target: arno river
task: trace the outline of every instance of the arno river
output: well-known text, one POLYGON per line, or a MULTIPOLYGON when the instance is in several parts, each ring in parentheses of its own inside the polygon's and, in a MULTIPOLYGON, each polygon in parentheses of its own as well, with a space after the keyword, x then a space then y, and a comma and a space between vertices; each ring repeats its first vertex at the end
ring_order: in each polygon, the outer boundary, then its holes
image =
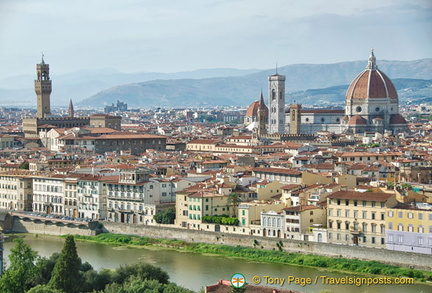
MULTIPOLYGON (((354 285, 323 285, 322 281, 325 277, 334 278, 345 278, 345 274, 335 273, 308 268, 269 263, 263 263, 213 256, 203 255, 185 252, 180 252, 163 249, 149 248, 128 248, 102 244, 76 241, 78 252, 83 261, 87 261, 96 269, 109 268, 113 269, 125 264, 130 264, 138 262, 146 262, 160 267, 170 275, 170 280, 184 287, 197 291, 207 285, 216 283, 220 279, 230 279, 233 274, 240 273, 244 275, 248 283, 252 283, 251 279, 255 276, 261 277, 262 285, 265 285, 265 276, 284 279, 284 285, 273 285, 273 287, 309 292, 319 292, 325 290, 332 292, 375 292, 379 293, 410 292, 432 292, 432 286, 416 284, 412 285, 363 285, 358 287, 354 285), (302 286, 293 284, 287 285, 287 276, 311 278, 313 280, 318 276, 318 283, 302 286)), ((55 252, 60 252, 63 246, 64 239, 51 236, 38 236, 29 234, 23 239, 42 256, 49 256, 55 252)), ((14 244, 11 238, 5 241, 5 262, 10 249, 14 244)), ((364 277, 352 274, 348 277, 364 277)))

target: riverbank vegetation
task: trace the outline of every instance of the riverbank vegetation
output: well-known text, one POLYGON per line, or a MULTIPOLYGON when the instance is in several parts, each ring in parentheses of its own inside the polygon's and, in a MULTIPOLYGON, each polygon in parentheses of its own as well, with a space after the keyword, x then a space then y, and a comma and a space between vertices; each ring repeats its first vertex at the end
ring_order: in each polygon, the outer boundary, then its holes
POLYGON ((5 293, 79 293, 83 292, 106 293, 147 292, 170 293, 194 293, 169 281, 169 275, 161 269, 149 264, 143 263, 121 266, 115 270, 104 269, 96 272, 88 262, 83 263, 78 256, 73 236, 67 236, 61 253, 55 253, 48 258, 42 257, 20 238, 15 239, 16 244, 11 250, 9 257, 9 265, 0 278, 0 292, 5 293))
POLYGON ((162 239, 125 235, 103 233, 96 236, 75 236, 75 239, 95 242, 121 245, 142 246, 152 246, 165 247, 178 250, 198 253, 213 254, 228 257, 233 257, 256 261, 281 263, 293 265, 297 265, 338 271, 397 277, 409 277, 421 282, 432 281, 432 272, 399 267, 385 264, 375 261, 363 261, 355 259, 348 259, 340 257, 336 258, 307 254, 293 253, 283 252, 281 244, 275 246, 275 250, 265 250, 260 248, 259 243, 253 243, 254 248, 214 244, 194 243, 178 240, 162 239))

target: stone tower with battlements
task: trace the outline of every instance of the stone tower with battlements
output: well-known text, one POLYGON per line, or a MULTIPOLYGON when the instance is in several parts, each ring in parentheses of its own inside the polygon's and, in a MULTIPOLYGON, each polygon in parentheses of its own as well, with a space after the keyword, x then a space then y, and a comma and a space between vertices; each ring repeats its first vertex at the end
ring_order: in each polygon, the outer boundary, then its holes
POLYGON ((45 64, 43 54, 41 63, 36 65, 37 73, 37 78, 34 82, 35 92, 37 96, 37 118, 47 118, 51 116, 50 107, 50 95, 52 91, 52 84, 49 75, 49 64, 45 64))
POLYGON ((301 131, 301 105, 299 104, 291 104, 290 107, 290 116, 289 121, 290 119, 289 126, 289 133, 299 135, 301 131))

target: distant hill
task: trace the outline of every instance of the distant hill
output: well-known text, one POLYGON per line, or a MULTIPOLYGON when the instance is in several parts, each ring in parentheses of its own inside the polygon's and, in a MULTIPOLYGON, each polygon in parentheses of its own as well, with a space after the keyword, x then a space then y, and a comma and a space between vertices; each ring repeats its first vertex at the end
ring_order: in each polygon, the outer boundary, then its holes
MULTIPOLYGON (((51 104, 54 106, 63 106, 67 107, 71 98, 75 103, 94 95, 103 90, 120 85, 153 80, 210 78, 214 77, 231 76, 240 76, 257 72, 262 70, 254 69, 234 69, 228 68, 202 69, 193 71, 172 73, 159 73, 149 72, 128 74, 120 72, 114 69, 87 70, 83 70, 67 74, 57 75, 55 69, 55 65, 50 64, 50 76, 53 86, 53 90, 51 96, 51 104)), ((27 106, 36 105, 36 97, 34 91, 34 83, 35 75, 22 75, 1 79, 0 82, 0 104, 3 101, 8 101, 20 106, 27 106)))
MULTIPOLYGON (((125 74, 112 69, 105 69, 90 71, 86 70, 63 75, 55 75, 55 64, 50 64, 53 91, 51 97, 51 105, 56 106, 62 106, 67 107, 70 99, 78 106, 87 106, 100 107, 120 100, 127 103, 131 107, 147 107, 160 106, 175 107, 180 106, 233 105, 247 105, 258 99, 261 91, 267 96, 267 81, 269 75, 275 74, 275 69, 264 70, 214 69, 206 69, 187 72, 171 73, 145 73, 125 74)), ((340 85, 347 85, 365 68, 367 60, 328 64, 295 64, 278 68, 278 73, 286 76, 286 92, 301 96, 299 92, 314 89, 337 90, 330 88, 340 85)), ((32 106, 36 105, 36 98, 33 87, 35 77, 31 75, 23 75, 0 80, 0 103, 7 105, 32 106)), ((432 58, 412 61, 392 61, 378 60, 378 66, 393 80, 400 78, 428 80, 432 78, 432 58)), ((409 87, 407 94, 411 92, 417 94, 416 89, 409 87)), ((287 102, 291 99, 287 95, 287 102)))
MULTIPOLYGON (((118 99, 133 107, 152 107, 156 106, 175 107, 180 106, 240 105, 247 105, 258 99, 262 89, 267 96, 267 84, 268 76, 274 74, 276 70, 266 70, 244 76, 197 79, 157 80, 123 85, 107 89, 79 103, 82 106, 98 106, 114 102, 118 99)), ((286 91, 295 93, 292 97, 288 95, 286 100, 295 99, 301 103, 308 101, 308 95, 312 97, 311 101, 317 98, 324 101, 343 101, 344 94, 349 84, 365 67, 365 61, 354 61, 322 65, 302 64, 290 65, 279 68, 278 73, 286 76, 286 91), (302 94, 298 92, 309 90, 306 94, 302 94), (316 91, 310 89, 322 89, 316 91)), ((379 68, 391 78, 395 80, 399 78, 428 80, 432 78, 432 58, 413 61, 379 61, 379 68)), ((410 86, 420 86, 421 82, 416 83, 412 81, 408 84, 401 81, 400 89, 409 89, 406 94, 415 93, 417 98, 417 89, 410 86)), ((431 97, 427 90, 424 93, 431 97)))
MULTIPOLYGON (((290 103, 295 101, 304 104, 312 105, 343 104, 345 99, 346 92, 349 85, 344 85, 336 86, 320 89, 314 89, 289 93, 286 98, 286 102, 290 103)), ((415 101, 418 103, 431 103, 432 99, 432 80, 414 79, 392 79, 393 83, 397 89, 400 102, 406 102, 415 101)))

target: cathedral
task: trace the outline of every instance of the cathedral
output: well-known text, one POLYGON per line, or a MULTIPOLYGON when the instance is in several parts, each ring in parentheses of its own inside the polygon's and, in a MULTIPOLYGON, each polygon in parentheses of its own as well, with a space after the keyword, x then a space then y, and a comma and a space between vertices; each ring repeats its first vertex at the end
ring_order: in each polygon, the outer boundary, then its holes
POLYGON ((254 102, 247 110, 244 120, 249 129, 262 128, 258 124, 258 109, 263 107, 262 115, 266 115, 266 119, 260 119, 267 122, 268 134, 289 134, 293 135, 306 134, 314 134, 319 131, 325 131, 338 134, 342 133, 351 134, 362 134, 366 132, 376 132, 380 133, 389 132, 393 133, 408 132, 407 121, 399 113, 399 107, 397 91, 391 81, 377 66, 373 50, 371 51, 366 68, 355 77, 348 88, 346 93, 344 110, 324 109, 302 109, 301 104, 294 104, 286 108, 285 103, 285 76, 277 74, 269 76, 268 108, 260 101, 254 102))
POLYGON ((407 122, 399 113, 398 94, 392 82, 383 72, 379 70, 376 61, 373 50, 372 50, 366 67, 351 83, 346 93, 345 106, 345 114, 341 122, 343 133, 362 133, 369 131, 382 133, 390 130, 393 134, 408 131, 407 122))

